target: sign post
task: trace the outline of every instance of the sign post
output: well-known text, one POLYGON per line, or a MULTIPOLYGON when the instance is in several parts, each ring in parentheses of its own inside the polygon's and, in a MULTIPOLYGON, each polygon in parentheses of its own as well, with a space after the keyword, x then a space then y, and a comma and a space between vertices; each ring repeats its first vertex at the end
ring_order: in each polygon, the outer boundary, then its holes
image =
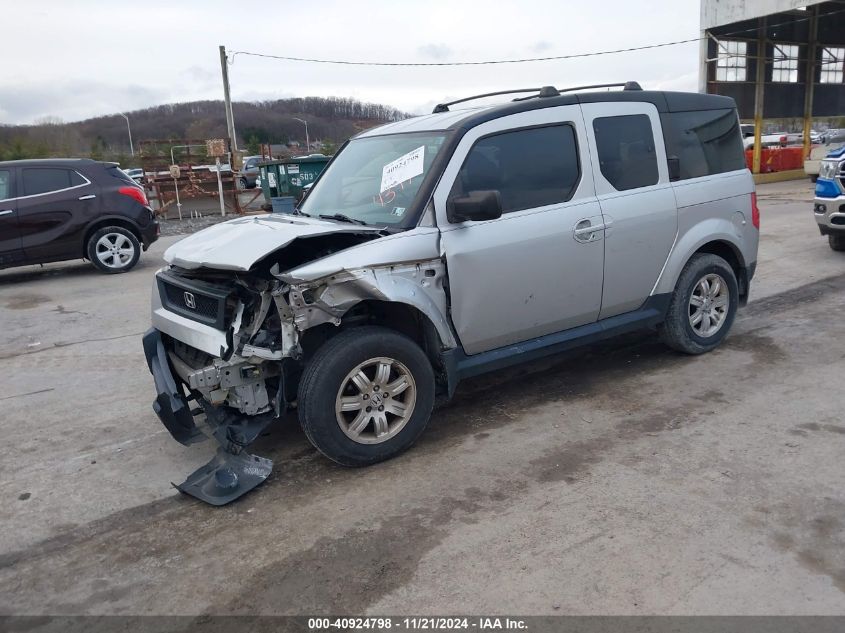
POLYGON ((215 157, 218 187, 219 200, 221 215, 226 216, 223 194, 221 171, 221 164, 220 157, 225 154, 225 141, 222 139, 211 139, 206 141, 208 155, 215 157))
POLYGON ((169 169, 170 173, 174 180, 174 186, 176 198, 178 215, 180 220, 182 220, 181 203, 179 198, 178 183, 177 179, 180 177, 180 168, 178 164, 171 164, 169 169))

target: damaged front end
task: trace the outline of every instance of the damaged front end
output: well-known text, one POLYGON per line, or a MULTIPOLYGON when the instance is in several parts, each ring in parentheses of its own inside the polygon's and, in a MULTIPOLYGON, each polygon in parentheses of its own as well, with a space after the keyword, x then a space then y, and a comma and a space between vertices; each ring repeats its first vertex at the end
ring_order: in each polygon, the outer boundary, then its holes
MULTIPOLYGON (((296 275, 296 265, 306 262, 291 260, 296 244, 243 271, 193 269, 173 266, 158 273, 153 294, 153 328, 144 335, 144 350, 158 392, 153 408, 174 438, 185 446, 212 437, 221 445, 214 458, 175 487, 214 506, 229 503, 266 480, 272 469, 272 461, 246 453, 246 448, 275 420, 281 417, 295 400, 304 358, 303 343, 306 332, 321 325, 338 326, 354 307, 364 301, 405 303, 431 316, 443 343, 454 345, 446 319, 445 265, 438 257, 422 261, 359 268, 336 266, 316 275, 296 275)), ((360 245, 381 236, 366 232, 356 240, 360 245)), ((307 239, 310 252, 332 255, 316 247, 319 243, 307 239)), ((348 235, 339 246, 352 246, 348 235)))
POLYGON ((211 281, 171 268, 157 273, 155 293, 159 296, 159 305, 154 301, 154 327, 144 335, 144 349, 158 394, 153 407, 163 423, 177 441, 186 445, 212 437, 221 445, 216 457, 177 486, 179 490, 214 505, 226 504, 266 480, 272 469, 272 461, 248 454, 245 450, 270 423, 285 412, 289 398, 286 386, 286 363, 296 362, 301 354, 290 311, 280 293, 281 283, 247 277, 223 275, 211 281), (185 329, 200 333, 219 332, 217 353, 211 353, 207 341, 186 335, 185 329), (203 421, 199 428, 194 419, 203 421))

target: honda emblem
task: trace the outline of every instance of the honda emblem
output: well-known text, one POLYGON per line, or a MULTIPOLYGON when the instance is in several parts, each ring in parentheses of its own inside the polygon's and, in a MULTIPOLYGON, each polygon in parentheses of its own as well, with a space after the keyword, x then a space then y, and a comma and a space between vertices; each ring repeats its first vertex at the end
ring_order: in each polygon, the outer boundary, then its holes
POLYGON ((187 307, 191 309, 196 309, 196 305, 195 298, 194 294, 190 292, 184 292, 183 299, 184 297, 184 302, 187 307))

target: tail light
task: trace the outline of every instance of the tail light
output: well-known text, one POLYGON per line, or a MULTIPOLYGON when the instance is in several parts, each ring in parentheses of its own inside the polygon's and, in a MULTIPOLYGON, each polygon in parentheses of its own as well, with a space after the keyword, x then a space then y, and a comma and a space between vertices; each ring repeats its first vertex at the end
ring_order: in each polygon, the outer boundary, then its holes
POLYGON ((147 198, 143 190, 137 187, 126 186, 118 188, 118 193, 131 197, 144 206, 149 206, 147 198))
POLYGON ((760 228, 760 216, 759 209, 757 203, 757 199, 756 192, 751 193, 751 199, 752 207, 751 211, 752 219, 752 223, 755 228, 759 230, 760 228))

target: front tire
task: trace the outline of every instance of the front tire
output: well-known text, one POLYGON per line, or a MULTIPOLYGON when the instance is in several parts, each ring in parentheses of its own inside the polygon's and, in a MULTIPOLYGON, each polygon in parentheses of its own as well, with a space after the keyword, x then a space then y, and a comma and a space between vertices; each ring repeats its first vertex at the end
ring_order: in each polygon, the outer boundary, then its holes
POLYGON ((828 234, 829 241, 829 245, 832 250, 840 252, 845 250, 845 234, 828 234))
POLYGON ((729 263, 717 255, 701 253, 693 255, 685 266, 676 285, 664 323, 659 328, 661 339, 671 348, 687 354, 700 354, 710 351, 719 345, 728 333, 734 320, 739 301, 738 286, 734 272, 729 263))
POLYGON ((394 457, 411 446, 427 426, 433 408, 435 384, 432 366, 422 349, 408 337, 384 327, 366 326, 344 331, 328 341, 318 350, 306 367, 299 385, 298 410, 300 423, 310 442, 327 457, 344 466, 365 466, 394 457))
POLYGON ((137 263, 140 257, 141 249, 140 242, 132 232, 125 228, 117 226, 109 226, 100 229, 92 234, 89 239, 86 248, 87 258, 101 271, 108 274, 123 273, 132 269, 137 263))

